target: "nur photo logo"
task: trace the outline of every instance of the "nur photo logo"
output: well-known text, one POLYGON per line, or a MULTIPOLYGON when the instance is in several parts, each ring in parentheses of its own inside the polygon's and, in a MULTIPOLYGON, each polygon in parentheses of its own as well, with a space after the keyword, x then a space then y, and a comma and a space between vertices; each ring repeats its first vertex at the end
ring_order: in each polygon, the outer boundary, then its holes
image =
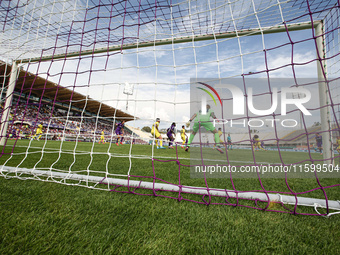
POLYGON ((264 126, 269 127, 273 127, 277 124, 285 128, 290 128, 298 126, 298 118, 294 116, 291 112, 299 113, 305 116, 312 116, 306 105, 311 102, 312 94, 308 88, 300 86, 296 87, 292 86, 290 79, 276 79, 281 83, 279 87, 272 87, 270 93, 261 94, 261 87, 265 87, 265 79, 252 79, 253 87, 251 83, 244 89, 236 79, 229 79, 225 80, 221 79, 216 86, 213 82, 195 82, 199 97, 201 102, 199 111, 205 115, 207 111, 206 107, 208 103, 207 98, 212 102, 215 107, 214 111, 218 118, 212 120, 214 126, 227 124, 231 127, 254 127, 258 128, 264 126), (299 95, 299 97, 294 97, 294 95, 299 95), (270 117, 275 114, 275 118, 270 117))

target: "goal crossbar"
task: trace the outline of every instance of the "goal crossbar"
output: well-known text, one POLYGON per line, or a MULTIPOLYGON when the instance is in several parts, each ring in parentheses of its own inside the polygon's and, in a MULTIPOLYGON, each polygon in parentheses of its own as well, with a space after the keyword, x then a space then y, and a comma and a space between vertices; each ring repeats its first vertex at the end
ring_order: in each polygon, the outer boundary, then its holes
POLYGON ((146 42, 118 45, 90 50, 72 52, 41 57, 20 59, 16 60, 17 63, 22 63, 22 64, 31 62, 56 60, 57 59, 63 59, 75 57, 118 51, 140 48, 173 44, 193 42, 209 40, 231 38, 243 36, 249 36, 265 34, 279 33, 289 31, 295 31, 309 29, 314 28, 323 21, 314 21, 313 23, 309 22, 305 22, 293 24, 289 24, 271 27, 267 27, 252 29, 248 29, 237 31, 233 31, 222 33, 218 33, 203 35, 188 36, 177 38, 170 38, 146 42))

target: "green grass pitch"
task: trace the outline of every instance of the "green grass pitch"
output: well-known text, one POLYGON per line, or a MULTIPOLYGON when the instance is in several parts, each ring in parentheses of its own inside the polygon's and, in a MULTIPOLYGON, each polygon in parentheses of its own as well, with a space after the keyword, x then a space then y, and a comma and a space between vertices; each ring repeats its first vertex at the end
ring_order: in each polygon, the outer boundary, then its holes
MULTIPOLYGON (((50 182, 22 181, 8 174, 7 179, 0 177, 0 230, 0 254, 108 254, 125 253, 158 254, 162 253, 175 254, 209 254, 213 253, 242 254, 336 254, 340 252, 339 238, 340 232, 338 227, 340 220, 338 214, 328 218, 320 217, 296 216, 285 213, 277 213, 223 205, 206 205, 153 196, 141 196, 123 193, 115 193, 79 187, 85 183, 63 182, 73 186, 68 186, 50 182)), ((105 176, 106 168, 111 176, 124 178, 129 170, 131 175, 142 176, 154 176, 151 158, 153 147, 145 145, 120 145, 100 144, 47 141, 34 141, 27 147, 29 141, 18 141, 15 147, 13 156, 6 154, 0 158, 0 165, 7 161, 5 165, 42 169, 47 169, 51 166, 58 171, 72 171, 83 175, 91 171, 92 175, 105 176), (134 156, 128 158, 129 153, 134 156)), ((154 161, 155 177, 175 184, 179 183, 178 175, 179 167, 173 160, 166 163, 154 161)), ((174 160, 178 157, 181 164, 185 165, 190 164, 188 153, 179 147, 176 156, 176 150, 154 150, 154 159, 174 160)), ((318 183, 312 178, 287 180, 291 189, 298 192, 318 187, 318 183)), ((233 183, 237 190, 260 190, 261 186, 256 178, 234 178, 233 183)), ((228 153, 231 164, 248 164, 252 159, 251 151, 243 150, 233 150, 228 153)), ((205 186, 204 180, 197 178, 191 178, 189 168, 181 165, 181 185, 205 186)), ((288 191, 285 181, 281 179, 264 178, 261 183, 267 190, 288 191)), ((260 152, 255 153, 256 162, 280 163, 278 153, 274 151, 260 152)), ((208 178, 209 187, 232 189, 231 181, 227 178, 208 178)), ((285 162, 297 162, 310 157, 305 153, 291 152, 282 152, 285 162)), ((326 190, 330 199, 338 200, 340 196, 340 187, 326 190)), ((325 186, 340 183, 339 178, 320 179, 320 185, 325 186)), ((183 198, 202 202, 202 198, 197 195, 183 194, 183 198)), ((308 194, 309 197, 324 197, 320 190, 308 194)), ((314 213, 313 208, 298 208, 298 212, 314 213)), ((5 153, 10 153, 14 143, 13 139, 5 148, 5 153)), ((160 192, 156 195, 169 195, 176 198, 177 193, 160 192)), ((255 206, 251 201, 240 201, 243 206, 255 206)), ((313 154, 312 159, 321 159, 321 155, 313 154)), ((153 194, 149 191, 136 190, 140 193, 153 194)), ((222 202, 217 198, 211 202, 222 202)), ((216 153, 211 148, 206 151, 216 153)), ((274 208, 280 210, 284 208, 274 208)))

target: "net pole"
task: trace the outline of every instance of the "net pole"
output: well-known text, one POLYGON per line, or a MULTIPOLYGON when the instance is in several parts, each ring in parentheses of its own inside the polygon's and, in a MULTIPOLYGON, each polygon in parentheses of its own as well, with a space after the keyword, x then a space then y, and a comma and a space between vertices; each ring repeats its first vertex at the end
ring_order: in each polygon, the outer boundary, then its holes
POLYGON ((317 66, 318 81, 319 93, 320 110, 321 128, 322 139, 323 153, 323 159, 326 164, 331 164, 333 156, 332 150, 332 146, 330 114, 330 106, 329 93, 327 84, 326 80, 327 74, 326 70, 325 53, 325 48, 323 32, 323 22, 319 22, 315 28, 315 32, 317 48, 317 59, 318 57, 317 66))
POLYGON ((10 111, 11 101, 12 103, 13 92, 15 87, 17 76, 18 66, 17 62, 13 61, 10 76, 9 83, 6 94, 6 99, 1 118, 1 132, 0 130, 1 137, 0 144, 1 146, 5 145, 5 142, 7 138, 8 120, 9 122, 10 111))
MULTIPOLYGON (((86 186, 90 183, 103 184, 137 188, 143 188, 151 190, 161 191, 180 192, 199 195, 208 195, 233 198, 259 200, 265 202, 280 202, 284 204, 309 206, 316 208, 327 208, 339 211, 340 209, 340 201, 332 200, 319 199, 315 198, 302 197, 298 197, 276 193, 270 193, 266 194, 263 192, 242 192, 234 190, 220 189, 211 188, 208 190, 204 187, 184 186, 168 183, 159 183, 136 180, 121 179, 96 176, 85 175, 74 173, 58 172, 47 170, 43 170, 23 168, 19 168, 7 166, 1 166, 1 172, 9 174, 22 174, 20 173, 30 174, 41 177, 46 176, 53 178, 60 178, 78 181, 86 181, 86 186)), ((330 214, 334 214, 340 212, 335 212, 330 214)))

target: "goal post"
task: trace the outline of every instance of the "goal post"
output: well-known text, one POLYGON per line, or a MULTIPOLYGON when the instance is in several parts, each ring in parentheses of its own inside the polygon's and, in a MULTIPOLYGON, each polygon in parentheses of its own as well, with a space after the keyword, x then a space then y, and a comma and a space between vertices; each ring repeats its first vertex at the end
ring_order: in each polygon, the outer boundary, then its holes
POLYGON ((1 127, 0 131, 1 136, 0 145, 1 146, 5 145, 5 143, 8 137, 7 136, 7 131, 10 114, 11 105, 13 96, 14 88, 15 88, 18 71, 18 64, 14 60, 11 69, 10 76, 7 88, 6 94, 6 98, 1 117, 1 127))
MULTIPOLYGON (((317 48, 317 54, 320 59, 317 63, 320 99, 320 110, 322 130, 322 135, 324 143, 324 158, 326 163, 331 163, 332 153, 331 145, 332 143, 331 133, 326 131, 330 129, 330 112, 328 90, 325 81, 327 73, 326 71, 324 41, 323 21, 318 20, 318 21, 309 22, 277 26, 258 29, 249 29, 246 31, 231 32, 200 36, 192 36, 177 38, 158 40, 153 42, 128 44, 119 46, 113 46, 106 48, 97 49, 90 51, 72 52, 70 53, 26 59, 20 59, 13 61, 12 71, 8 89, 6 97, 10 100, 5 100, 10 102, 12 93, 15 85, 16 71, 18 64, 30 63, 55 60, 104 53, 140 48, 183 43, 192 42, 230 38, 246 36, 252 36, 264 34, 280 33, 290 31, 297 31, 314 28, 315 32, 317 48)), ((1 128, 6 135, 7 128, 7 124, 1 128)), ((5 137, 2 137, 0 145, 4 145, 5 137)), ((2 121, 2 123, 8 123, 8 118, 6 121, 2 121)), ((7 107, 5 109, 9 106, 6 102, 7 107)))
POLYGON ((332 142, 331 129, 332 131, 331 122, 331 118, 330 116, 331 112, 329 95, 330 91, 328 87, 327 78, 327 67, 325 58, 325 53, 326 51, 324 46, 325 44, 323 22, 319 22, 315 27, 315 31, 317 50, 317 59, 318 57, 317 66, 317 70, 319 85, 320 114, 321 120, 321 128, 323 144, 323 156, 325 163, 330 164, 334 163, 333 159, 334 155, 332 147, 332 142))

